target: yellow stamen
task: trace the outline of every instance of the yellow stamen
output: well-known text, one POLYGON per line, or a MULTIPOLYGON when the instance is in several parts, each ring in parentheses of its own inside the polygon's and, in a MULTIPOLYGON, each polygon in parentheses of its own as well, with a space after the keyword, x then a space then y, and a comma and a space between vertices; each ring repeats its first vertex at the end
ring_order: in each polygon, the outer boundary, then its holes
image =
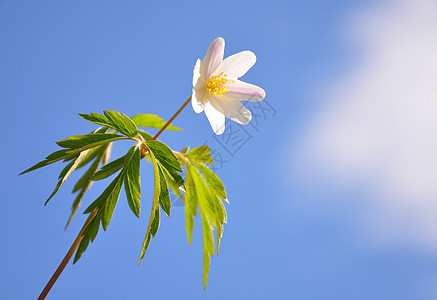
POLYGON ((224 78, 228 76, 222 72, 218 75, 214 75, 212 76, 206 81, 204 86, 209 93, 214 96, 223 97, 223 93, 224 94, 229 91, 228 87, 225 85, 228 83, 228 79, 224 78))

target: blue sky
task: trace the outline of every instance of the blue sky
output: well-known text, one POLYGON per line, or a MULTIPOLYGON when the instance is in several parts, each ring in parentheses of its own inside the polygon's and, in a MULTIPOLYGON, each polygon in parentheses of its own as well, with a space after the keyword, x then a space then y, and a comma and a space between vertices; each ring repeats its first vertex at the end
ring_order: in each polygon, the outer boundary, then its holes
MULTIPOLYGON (((3 105, 4 139, 1 149, 3 160, 0 232, 4 238, 0 251, 3 261, 0 275, 3 297, 10 299, 36 298, 75 238, 86 218, 79 213, 67 231, 63 230, 70 211, 72 182, 66 184, 47 207, 42 206, 55 184, 61 165, 54 165, 23 176, 16 175, 58 148, 53 141, 88 132, 94 127, 77 116, 79 112, 101 112, 107 108, 128 114, 154 113, 168 119, 191 94, 192 70, 197 58, 203 58, 209 43, 220 35, 226 40, 225 56, 251 49, 258 57, 257 63, 242 79, 265 88, 269 112, 245 127, 247 141, 240 149, 225 149, 215 137, 204 114, 196 114, 189 106, 174 123, 186 130, 182 133, 166 132, 160 139, 175 149, 208 143, 226 162, 217 170, 225 185, 230 202, 220 256, 212 259, 207 291, 202 290, 202 244, 200 226, 196 221, 193 246, 187 246, 183 208, 174 206, 171 219, 165 217, 140 267, 137 263, 152 197, 152 172, 149 164, 142 162, 142 214, 140 220, 134 217, 122 195, 108 230, 100 234, 76 265, 69 265, 51 291, 49 299, 128 299, 160 297, 189 299, 250 298, 273 299, 431 299, 437 296, 435 281, 437 277, 436 170, 435 108, 436 42, 435 4, 431 0, 377 1, 240 1, 224 4, 215 2, 139 1, 1 1, 0 8, 0 98, 3 105)), ((99 195, 105 185, 98 183, 89 191, 82 209, 99 195)), ((114 157, 123 153, 129 145, 121 143, 114 150, 114 157)))

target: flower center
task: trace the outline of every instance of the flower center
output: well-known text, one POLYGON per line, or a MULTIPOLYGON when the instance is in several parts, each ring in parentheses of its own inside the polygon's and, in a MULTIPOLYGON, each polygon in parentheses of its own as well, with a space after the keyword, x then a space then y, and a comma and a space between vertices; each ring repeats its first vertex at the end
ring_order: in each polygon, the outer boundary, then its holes
MULTIPOLYGON (((228 82, 227 75, 222 72, 218 75, 214 75, 212 76, 208 79, 207 80, 204 85, 206 89, 210 94, 214 96, 223 97, 223 93, 224 94, 229 91, 228 87, 226 85, 228 82)), ((234 82, 234 80, 231 81, 234 82)))

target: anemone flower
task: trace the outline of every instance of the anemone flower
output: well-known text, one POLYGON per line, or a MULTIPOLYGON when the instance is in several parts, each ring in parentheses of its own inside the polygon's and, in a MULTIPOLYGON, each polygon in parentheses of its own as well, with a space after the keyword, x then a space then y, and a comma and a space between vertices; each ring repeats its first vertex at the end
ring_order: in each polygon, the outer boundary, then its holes
POLYGON ((225 117, 226 117, 237 123, 244 125, 248 124, 252 118, 251 112, 239 102, 244 101, 258 102, 265 98, 265 91, 260 87, 238 80, 238 78, 244 75, 256 62, 256 57, 254 53, 250 51, 243 51, 228 57, 223 60, 225 42, 223 38, 219 37, 212 41, 203 60, 198 59, 194 68, 193 77, 192 105, 195 112, 200 113, 204 111, 208 119, 215 134, 219 135, 223 133, 225 129, 225 117))

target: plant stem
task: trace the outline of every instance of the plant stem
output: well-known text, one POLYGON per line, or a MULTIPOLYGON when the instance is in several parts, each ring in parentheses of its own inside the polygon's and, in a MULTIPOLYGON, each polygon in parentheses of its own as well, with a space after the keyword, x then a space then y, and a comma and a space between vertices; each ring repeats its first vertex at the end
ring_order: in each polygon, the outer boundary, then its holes
MULTIPOLYGON (((191 95, 186 101, 178 110, 162 128, 156 134, 152 139, 152 140, 156 140, 160 135, 171 123, 180 113, 190 102, 192 98, 191 95)), ((142 146, 141 153, 141 158, 144 158, 146 155, 148 151, 147 148, 143 147, 142 146)))
POLYGON ((191 95, 186 101, 179 109, 170 119, 160 130, 153 138, 153 140, 156 140, 159 136, 171 123, 180 113, 190 102, 192 98, 191 95))
POLYGON ((97 210, 91 213, 82 228, 72 245, 59 266, 58 267, 55 272, 52 276, 42 292, 38 298, 38 300, 40 300, 45 299, 45 298, 56 281, 66 266, 83 238, 83 233, 86 227, 94 217, 97 213, 97 210))
MULTIPOLYGON (((84 231, 87 226, 95 216, 97 213, 97 209, 90 214, 78 235, 70 248, 61 263, 56 270, 43 290, 37 300, 43 300, 47 295, 56 281, 75 252, 81 241, 82 240, 84 231)), ((156 140, 161 134, 171 123, 180 113, 188 104, 191 100, 191 95, 186 101, 179 109, 170 119, 158 132, 151 140, 156 140)), ((147 150, 143 148, 141 150, 141 159, 147 154, 147 150)))

